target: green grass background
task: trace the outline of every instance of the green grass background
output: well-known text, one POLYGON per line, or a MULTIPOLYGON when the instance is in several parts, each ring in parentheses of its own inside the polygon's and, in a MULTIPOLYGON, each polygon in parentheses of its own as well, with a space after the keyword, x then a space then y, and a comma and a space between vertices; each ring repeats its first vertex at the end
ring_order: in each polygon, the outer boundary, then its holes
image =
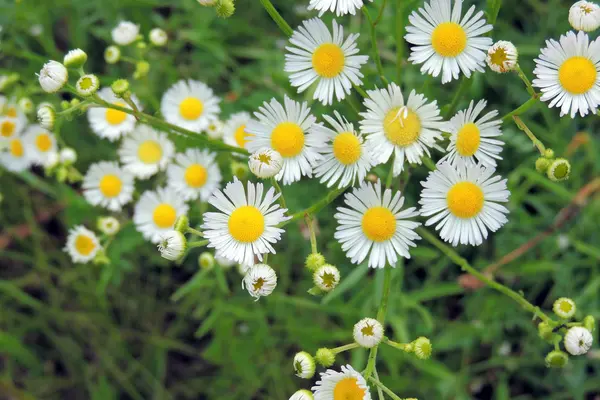
MULTIPOLYGON (((84 223, 91 228, 102 211, 88 206, 74 187, 54 182, 36 171, 16 175, 0 170, 0 189, 5 199, 0 205, 1 237, 11 243, 0 249, 0 399, 287 399, 297 388, 309 388, 312 383, 294 377, 291 360, 295 352, 350 343, 353 323, 364 316, 374 316, 381 294, 382 272, 350 264, 333 238, 335 227, 332 205, 319 213, 319 249, 342 271, 342 285, 322 299, 306 294, 312 283, 302 264, 311 247, 296 224, 291 224, 270 261, 280 275, 275 294, 256 303, 241 287, 237 270, 212 270, 185 286, 197 271, 197 249, 180 267, 169 263, 127 223, 109 249, 110 266, 73 265, 62 250, 69 226, 84 223), (35 218, 50 210, 50 217, 40 223, 35 218), (23 238, 16 233, 24 226, 31 232, 23 238)), ((193 0, 1 1, 0 6, 0 72, 19 72, 23 89, 36 103, 61 99, 39 93, 35 74, 47 59, 61 60, 67 49, 80 47, 90 55, 86 70, 98 74, 103 85, 132 74, 131 64, 105 65, 102 55, 116 21, 126 18, 140 24, 144 34, 157 25, 169 32, 168 48, 151 52, 149 77, 132 83, 132 89, 151 114, 157 112, 162 92, 180 78, 204 80, 222 97, 223 118, 236 111, 254 111, 261 102, 286 94, 310 101, 311 93, 295 95, 283 70, 285 38, 256 0, 238 0, 235 16, 223 21, 193 0), (43 33, 36 37, 29 32, 33 25, 40 25, 43 33)), ((394 270, 386 334, 400 343, 424 335, 432 339, 435 355, 427 362, 384 346, 379 353, 378 369, 382 381, 402 397, 425 399, 594 399, 600 397, 600 352, 573 359, 564 371, 544 368, 544 355, 552 349, 538 338, 535 322, 511 300, 487 288, 467 292, 456 282, 461 270, 423 240, 404 267, 394 270)), ((571 157, 573 169, 570 181, 556 184, 534 171, 536 152, 527 139, 511 122, 504 125, 505 147, 498 171, 509 179, 511 221, 479 248, 460 246, 457 250, 480 270, 546 229, 582 186, 600 174, 598 116, 559 119, 557 110, 538 104, 522 117, 543 142, 562 156, 577 131, 588 132, 590 141, 571 157)), ((496 278, 542 308, 549 309, 556 298, 567 295, 577 301, 579 318, 590 313, 600 319, 600 201, 592 196, 584 209, 559 232, 570 242, 566 248, 559 247, 556 234, 498 272, 496 278)), ((533 60, 546 39, 567 32, 568 1, 504 0, 493 33, 494 39, 512 40, 519 48, 522 68, 532 78, 533 60)), ((394 7, 401 7, 405 18, 421 1, 390 1, 376 32, 387 77, 401 84, 406 92, 414 87, 443 106, 451 101, 460 83, 440 84, 438 80, 421 76, 416 66, 402 65, 401 81, 396 78, 394 7)), ((458 105, 464 109, 470 100, 484 98, 503 115, 529 99, 526 90, 516 75, 487 74, 476 74, 458 105)), ((115 145, 94 136, 83 115, 60 125, 60 136, 80 153, 76 166, 84 173, 91 162, 116 159, 115 145)), ((290 210, 297 211, 310 205, 326 190, 317 181, 305 181, 284 189, 290 210)), ((361 15, 338 18, 348 32, 360 32, 359 45, 363 52, 372 55, 367 23, 361 15)), ((306 17, 306 1, 275 1, 276 7, 294 28, 306 17)), ((407 203, 415 206, 427 167, 416 167, 406 187, 407 203)), ((358 117, 344 102, 328 108, 313 103, 316 116, 337 110, 356 123, 358 117)), ((367 351, 353 350, 337 358, 360 369, 366 364, 367 351)), ((364 69, 366 88, 381 87, 372 58, 364 69)), ((227 180, 231 177, 228 154, 218 157, 227 180)), ((195 203, 190 216, 197 224, 203 207, 195 203)), ((161 178, 138 186, 140 191, 165 181, 161 178)), ((377 0, 368 7, 375 16, 382 1, 377 0)), ((123 222, 131 215, 130 210, 118 215, 123 222)), ((484 10, 489 5, 479 0, 476 5, 484 10)), ((385 174, 385 165, 375 170, 385 174)))

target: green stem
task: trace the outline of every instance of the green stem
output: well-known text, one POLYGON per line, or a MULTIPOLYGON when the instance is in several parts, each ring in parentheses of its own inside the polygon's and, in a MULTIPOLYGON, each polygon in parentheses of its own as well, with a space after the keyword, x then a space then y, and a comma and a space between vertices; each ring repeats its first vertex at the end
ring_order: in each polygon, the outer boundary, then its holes
POLYGON ((387 0, 383 0, 383 2, 378 14, 373 24, 375 26, 381 21, 383 14, 384 11, 387 4, 387 0))
POLYGON ((369 97, 367 93, 360 87, 356 85, 353 85, 354 89, 364 98, 365 98, 369 97))
POLYGON ((205 237, 204 236, 203 232, 197 230, 188 226, 187 231, 185 232, 190 233, 201 237, 205 237))
POLYGON ((409 350, 410 344, 408 344, 398 343, 391 340, 386 337, 384 337, 382 341, 384 343, 396 349, 401 350, 406 352, 410 352, 412 350, 409 350))
POLYGON ((517 73, 519 77, 525 84, 528 92, 532 97, 536 97, 537 96, 536 92, 531 83, 523 71, 518 63, 516 64, 515 70, 517 73))
POLYGON ((280 195, 279 200, 281 207, 287 210, 287 208, 283 193, 283 192, 280 186, 276 180, 275 178, 271 178, 271 181, 276 190, 280 195))
POLYGON ((392 186, 393 178, 394 160, 392 157, 392 163, 391 161, 390 169, 387 176, 386 181, 386 189, 388 189, 392 186))
POLYGON ((402 400, 400 397, 395 394, 388 388, 382 383, 377 379, 373 377, 368 377, 367 379, 378 387, 382 389, 384 393, 386 393, 391 399, 398 400, 402 400))
POLYGON ((401 86, 402 78, 402 65, 404 61, 404 42, 403 33, 404 29, 403 22, 403 2, 399 1, 396 1, 396 6, 395 25, 396 29, 395 33, 396 47, 396 79, 401 86))
POLYGON ((531 107, 537 103, 538 97, 536 96, 531 98, 524 103, 516 109, 514 110, 502 117, 502 121, 505 122, 512 120, 513 116, 522 114, 529 110, 531 107))
POLYGON ((310 214, 306 214, 305 219, 307 225, 309 229, 310 235, 311 251, 313 254, 318 253, 317 247, 316 234, 314 225, 314 221, 311 215, 310 214))
MULTIPOLYGON (((391 276, 392 266, 384 267, 384 280, 382 296, 380 304, 377 313, 377 320, 384 326, 388 302, 391 286, 391 276)), ((367 365, 364 372, 364 376, 367 380, 374 371, 377 355, 378 345, 370 349, 367 365)))
POLYGON ((334 354, 338 354, 345 351, 357 348, 360 346, 356 343, 352 343, 331 349, 330 349, 334 354))
POLYGON ((453 115, 464 92, 471 84, 471 79, 463 76, 460 84, 457 90, 456 89, 455 95, 452 101, 446 110, 444 117, 445 119, 449 119, 453 115))
POLYGON ((259 0, 265 9, 284 34, 287 36, 291 36, 293 34, 293 30, 285 20, 274 7, 270 0, 259 0))
POLYGON ((389 85, 387 79, 384 75, 383 67, 380 56, 377 42, 375 33, 375 29, 376 25, 374 23, 366 6, 363 6, 362 9, 363 13, 366 17, 370 25, 370 31, 371 41, 373 49, 373 54, 379 76, 382 81, 385 85, 389 85))
POLYGON ((340 189, 335 189, 331 191, 324 197, 316 203, 309 207, 292 215, 292 218, 279 224, 278 227, 282 227, 294 221, 304 217, 307 214, 315 214, 327 205, 332 202, 345 191, 348 187, 344 187, 340 189))
POLYGON ((202 247, 206 246, 209 242, 209 240, 201 240, 203 241, 188 242, 188 249, 196 248, 198 247, 202 247))
POLYGON ((515 116, 512 117, 516 124, 519 129, 526 133, 526 134, 533 143, 537 148, 541 155, 543 156, 545 152, 545 147, 544 145, 533 133, 519 117, 515 115, 515 116))
MULTIPOLYGON (((377 387, 378 399, 380 400, 384 400, 383 392, 381 388, 379 386, 377 387)), ((375 379, 377 379, 379 382, 379 376, 376 368, 375 367, 373 375, 375 379)))

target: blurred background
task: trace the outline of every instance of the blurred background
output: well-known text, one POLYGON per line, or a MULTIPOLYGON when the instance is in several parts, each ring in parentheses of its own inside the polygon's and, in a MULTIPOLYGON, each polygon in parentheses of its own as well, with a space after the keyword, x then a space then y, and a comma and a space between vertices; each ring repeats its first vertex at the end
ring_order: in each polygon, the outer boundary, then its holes
MULTIPOLYGON (((310 388, 311 382, 294 377, 291 359, 296 351, 338 346, 352 341, 352 325, 362 317, 374 316, 381 294, 383 273, 350 264, 334 239, 334 203, 318 215, 320 251, 342 271, 342 284, 333 292, 321 298, 306 294, 312 282, 302 265, 310 247, 304 223, 290 224, 271 261, 280 279, 274 294, 255 303, 242 287, 238 269, 198 271, 198 248, 179 266, 160 258, 155 246, 145 241, 129 222, 132 207, 116 215, 125 225, 108 249, 109 265, 75 265, 62 250, 69 227, 80 223, 92 228, 104 212, 85 203, 77 185, 61 184, 35 169, 18 175, 0 169, 0 377, 0 399, 228 399, 287 399, 297 388, 310 388)), ((19 90, 10 94, 58 104, 65 96, 41 94, 35 74, 48 59, 60 60, 69 49, 80 48, 88 53, 87 71, 97 74, 105 87, 118 78, 127 78, 148 113, 157 113, 162 93, 180 78, 203 80, 222 97, 222 120, 237 111, 254 111, 263 101, 286 94, 310 102, 311 94, 295 95, 283 70, 285 38, 257 1, 239 0, 233 17, 223 20, 194 0, 0 1, 0 74, 20 73, 19 90), (130 79, 135 67, 126 62, 108 66, 102 58, 113 28, 122 18, 140 24, 142 34, 158 26, 170 35, 167 47, 149 52, 150 73, 141 80, 130 79)), ((379 351, 379 378, 400 396, 423 399, 600 399, 600 353, 598 346, 585 357, 572 358, 566 370, 551 370, 544 367, 544 357, 552 348, 537 337, 536 323, 516 303, 470 279, 438 251, 422 241, 402 268, 394 269, 387 335, 402 343, 423 335, 431 338, 435 354, 427 362, 387 347, 379 351)), ((479 248, 460 247, 456 250, 481 271, 521 246, 530 248, 523 254, 492 269, 497 279, 548 311, 557 297, 573 297, 580 317, 590 314, 600 319, 600 200, 589 184, 600 177, 598 116, 559 119, 557 110, 538 103, 522 117, 531 130, 558 155, 572 160, 571 180, 556 184, 534 170, 537 153, 526 136, 511 123, 504 124, 505 148, 498 172, 509 179, 511 221, 479 248)), ((532 79, 533 61, 547 38, 556 38, 570 29, 567 19, 570 0, 504 0, 492 36, 518 45, 522 69, 532 79)), ((530 98, 516 74, 498 75, 489 71, 471 78, 458 102, 459 110, 471 100, 485 98, 502 116, 530 98)), ((116 145, 93 135, 84 115, 59 125, 61 138, 78 152, 77 169, 84 173, 92 162, 117 159, 116 145)), ((396 78, 395 8, 400 6, 405 20, 421 0, 389 1, 376 33, 387 78, 396 78)), ((414 88, 444 106, 452 101, 460 83, 441 84, 403 61, 401 79, 393 79, 407 91, 414 88)), ((310 205, 325 192, 324 186, 311 179, 284 189, 290 210, 297 211, 310 205)), ((292 27, 317 14, 305 12, 309 0, 273 2, 292 27)), ((338 18, 348 32, 360 32, 359 47, 371 56, 369 28, 362 15, 338 18)), ((406 187, 407 204, 416 205, 427 167, 414 167, 406 187)), ((313 110, 317 116, 337 110, 356 123, 358 117, 345 102, 327 108, 314 102, 313 110)), ((338 364, 349 362, 359 370, 366 364, 367 351, 355 350, 338 356, 338 364)), ((366 88, 382 87, 372 60, 364 69, 366 88)), ((225 181, 231 179, 230 156, 221 153, 219 160, 225 181)), ((198 225, 204 205, 192 205, 190 220, 198 225)), ((138 184, 138 192, 159 185, 165 178, 138 184)), ((484 10, 496 2, 466 1, 484 10)), ((375 16, 383 0, 367 5, 375 16)), ((178 139, 178 149, 190 144, 178 139)), ((381 165, 374 173, 388 171, 381 165)))

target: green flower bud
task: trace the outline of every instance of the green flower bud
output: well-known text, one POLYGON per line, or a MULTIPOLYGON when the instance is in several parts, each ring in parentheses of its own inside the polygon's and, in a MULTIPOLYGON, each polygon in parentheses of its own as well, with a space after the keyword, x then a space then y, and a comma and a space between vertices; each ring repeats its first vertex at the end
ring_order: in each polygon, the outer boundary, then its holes
POLYGON ((556 182, 563 181, 568 179, 571 171, 571 166, 568 160, 562 158, 558 158, 551 162, 550 166, 549 166, 547 171, 547 175, 549 179, 556 182))
POLYGON ((71 68, 77 69, 82 67, 86 62, 88 58, 87 54, 83 50, 79 49, 75 49, 69 51, 64 58, 63 63, 66 67, 71 68))
POLYGON ((116 97, 122 98, 128 91, 129 89, 129 83, 127 80, 123 79, 118 79, 111 84, 111 88, 116 97))
POLYGON ((548 159, 553 159, 555 156, 555 154, 553 150, 549 148, 544 151, 544 157, 546 157, 548 159))
POLYGON ((553 310, 555 314, 561 318, 566 319, 572 318, 576 311, 576 306, 575 302, 571 299, 563 297, 556 300, 553 305, 553 310))
POLYGON ((189 220, 187 216, 186 215, 182 215, 176 219, 174 226, 174 230, 178 231, 184 234, 188 232, 187 231, 189 227, 189 220))
POLYGON ((420 337, 415 340, 412 343, 413 350, 418 359, 427 359, 431 356, 432 352, 432 345, 429 339, 425 337, 420 337))
POLYGON ((73 98, 70 103, 70 107, 75 107, 79 105, 81 103, 79 99, 77 98, 73 98))
POLYGON ((335 355, 330 349, 326 348, 321 348, 316 351, 315 359, 318 363, 324 367, 329 367, 333 365, 335 361, 335 355))
POLYGON ((93 264, 98 265, 108 265, 110 264, 110 260, 106 255, 103 249, 102 249, 97 252, 97 253, 93 260, 93 264))
POLYGON ((70 108, 70 102, 65 100, 64 100, 62 101, 61 101, 60 105, 62 110, 66 110, 66 109, 70 108))
POLYGON ((596 326, 596 322, 594 317, 590 315, 589 315, 585 317, 583 321, 583 326, 589 331, 593 333, 595 330, 596 326))
POLYGON ((105 61, 109 64, 115 64, 120 60, 121 52, 119 48, 119 47, 112 45, 105 49, 104 56, 105 61))
POLYGON ((146 77, 150 69, 150 65, 148 62, 144 61, 140 61, 136 63, 136 69, 133 75, 133 78, 137 80, 146 77))
POLYGON ((248 165, 244 163, 234 162, 232 162, 230 166, 232 174, 238 178, 238 179, 243 181, 247 178, 249 171, 248 165))
POLYGON ((325 258, 322 254, 318 253, 312 253, 307 256, 305 263, 306 268, 307 268, 312 271, 314 271, 325 264, 325 258))
POLYGON ((316 367, 314 358, 308 353, 303 351, 296 354, 294 358, 293 363, 294 371, 296 376, 303 379, 311 379, 314 375, 316 367))
POLYGON ((62 166, 56 170, 56 178, 58 182, 62 182, 61 183, 66 181, 68 176, 68 170, 66 167, 62 166))
POLYGON ((198 264, 201 269, 212 269, 215 265, 215 259, 212 253, 210 252, 202 252, 198 258, 198 264))
POLYGON ((144 42, 138 42, 136 45, 137 48, 141 50, 143 50, 147 48, 147 44, 144 42))
POLYGON ((540 173, 546 173, 547 170, 551 162, 551 161, 546 158, 542 157, 541 157, 536 160, 535 165, 536 170, 540 173))
POLYGON ((235 6, 233 1, 231 0, 218 0, 215 6, 215 10, 218 17, 226 19, 227 18, 231 17, 235 11, 235 6))
POLYGON ((569 357, 566 353, 562 351, 554 350, 547 354, 545 361, 547 368, 561 368, 565 367, 568 363, 569 357))
POLYGON ((542 322, 538 324, 538 333, 540 337, 544 340, 549 343, 554 343, 555 334, 554 333, 552 327, 551 328, 547 322, 542 322))

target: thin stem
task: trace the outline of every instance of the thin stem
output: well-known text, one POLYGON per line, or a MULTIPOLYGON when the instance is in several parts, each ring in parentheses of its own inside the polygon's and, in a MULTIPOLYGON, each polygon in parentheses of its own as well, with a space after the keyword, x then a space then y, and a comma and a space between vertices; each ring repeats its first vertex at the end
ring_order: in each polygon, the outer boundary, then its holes
POLYGON ((309 229, 310 235, 311 251, 313 254, 318 253, 317 246, 315 227, 314 220, 310 214, 306 214, 305 219, 307 226, 309 229))
POLYGON ((393 158, 392 161, 386 180, 386 189, 388 189, 392 186, 393 178, 394 160, 393 158))
POLYGON ((265 9, 284 34, 287 36, 291 36, 293 34, 293 30, 285 20, 279 13, 275 8, 272 3, 268 0, 259 0, 265 9))
POLYGON ((385 85, 389 85, 387 79, 384 75, 383 67, 380 56, 378 46, 375 33, 375 26, 368 10, 365 5, 362 8, 363 13, 366 17, 370 25, 370 33, 373 50, 373 54, 379 76, 382 81, 385 85))
POLYGON ((344 187, 340 189, 335 189, 329 192, 329 193, 316 203, 309 207, 292 215, 292 218, 279 224, 278 227, 283 227, 289 223, 304 217, 307 214, 315 214, 327 205, 332 202, 348 188, 344 187))
POLYGON ((522 114, 529 110, 532 106, 536 104, 538 99, 538 98, 537 94, 536 96, 531 98, 524 103, 516 109, 514 110, 502 117, 502 121, 505 122, 512 120, 513 116, 522 114))
POLYGON ((544 145, 533 133, 519 117, 515 115, 515 116, 512 117, 516 124, 519 129, 526 133, 529 138, 537 148, 542 156, 545 152, 545 147, 544 145))
POLYGON ((383 0, 383 2, 378 14, 374 22, 373 21, 373 26, 376 26, 381 20, 385 9, 387 4, 387 0, 383 0))
POLYGON ((445 115, 444 114, 445 119, 449 119, 455 112, 459 102, 462 97, 464 91, 470 86, 471 82, 471 78, 462 77, 461 82, 458 88, 455 93, 455 95, 452 101, 446 110, 445 115))
POLYGON ((360 346, 356 343, 352 343, 345 345, 341 346, 331 349, 331 350, 334 354, 338 354, 348 350, 354 349, 359 347, 360 346))
POLYGON ((197 230, 188 226, 187 231, 187 233, 190 233, 201 237, 205 237, 204 236, 203 232, 197 230))
MULTIPOLYGON (((382 296, 380 304, 377 313, 377 320, 384 326, 388 302, 391 286, 391 276, 392 266, 387 266, 389 267, 384 268, 384 280, 382 296)), ((377 355, 378 345, 370 349, 367 365, 364 372, 364 376, 367 380, 374 371, 377 355)))
MULTIPOLYGON (((381 388, 378 385, 377 387, 378 399, 380 400, 384 400, 383 392, 381 388)), ((373 373, 375 380, 376 378, 379 382, 379 376, 376 368, 375 368, 373 373)))
POLYGON ((368 377, 367 379, 376 385, 377 387, 382 389, 384 393, 385 393, 391 398, 395 400, 402 400, 401 398, 394 393, 382 383, 377 379, 373 377, 368 377))
POLYGON ((521 68, 519 64, 517 64, 515 68, 515 70, 517 73, 519 77, 525 84, 528 92, 532 97, 536 97, 537 96, 536 92, 531 83, 521 68))
POLYGON ((404 28, 403 23, 404 19, 403 14, 403 2, 398 0, 397 0, 395 5, 396 9, 395 22, 396 58, 396 79, 400 85, 402 81, 402 65, 404 61, 404 41, 403 34, 404 28))
POLYGON ((188 242, 188 249, 196 248, 198 247, 202 247, 206 246, 209 242, 209 240, 201 240, 203 241, 188 242))
POLYGON ((398 343, 391 340, 386 337, 384 337, 382 341, 384 343, 392 347, 406 352, 410 352, 409 347, 410 347, 410 343, 408 344, 398 343))
POLYGON ((368 96, 368 94, 360 87, 356 85, 353 85, 354 89, 364 98, 367 98, 368 96))
POLYGON ((283 193, 283 192, 280 186, 276 180, 274 179, 276 178, 271 178, 271 181, 276 190, 280 195, 279 200, 281 207, 287 210, 287 208, 283 193))

